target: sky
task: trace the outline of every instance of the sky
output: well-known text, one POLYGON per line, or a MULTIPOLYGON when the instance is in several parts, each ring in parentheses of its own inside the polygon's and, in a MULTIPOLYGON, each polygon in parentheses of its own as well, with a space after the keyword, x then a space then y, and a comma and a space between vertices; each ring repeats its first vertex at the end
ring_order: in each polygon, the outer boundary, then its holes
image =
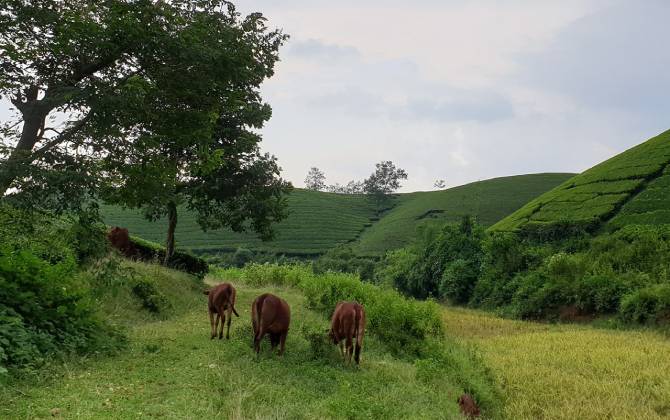
MULTIPOLYGON (((273 116, 263 130, 263 149, 277 156, 285 177, 300 188, 309 168, 316 165, 325 173, 329 184, 366 178, 380 160, 390 160, 410 174, 401 191, 431 190, 436 179, 444 179, 449 187, 500 176, 544 172, 579 172, 670 128, 670 49, 669 0, 466 1, 462 0, 338 0, 250 0, 235 2, 242 13, 263 12, 270 27, 280 28, 291 37, 281 51, 275 75, 262 86, 263 97, 273 107, 273 116)), ((0 119, 10 112, 6 103, 0 105, 0 119)))

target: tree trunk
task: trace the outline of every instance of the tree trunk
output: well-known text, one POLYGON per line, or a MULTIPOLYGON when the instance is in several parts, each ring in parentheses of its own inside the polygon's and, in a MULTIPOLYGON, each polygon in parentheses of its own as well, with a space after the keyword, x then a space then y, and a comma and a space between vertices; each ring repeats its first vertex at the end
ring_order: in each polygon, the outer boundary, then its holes
POLYGON ((167 206, 168 210, 168 229, 166 243, 166 247, 164 263, 167 267, 174 254, 175 250, 175 231, 177 223, 177 207, 175 202, 169 202, 167 206))
POLYGON ((45 117, 44 113, 36 111, 28 111, 24 113, 24 122, 20 139, 16 146, 6 161, 0 167, 0 198, 4 196, 14 180, 21 176, 21 171, 28 162, 33 149, 39 138, 40 130, 43 126, 45 117))

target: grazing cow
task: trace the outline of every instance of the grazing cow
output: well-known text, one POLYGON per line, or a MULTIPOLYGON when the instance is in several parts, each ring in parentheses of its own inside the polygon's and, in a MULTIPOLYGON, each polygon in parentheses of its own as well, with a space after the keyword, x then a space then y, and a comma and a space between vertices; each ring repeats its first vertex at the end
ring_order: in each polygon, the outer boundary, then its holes
POLYGON ((129 258, 134 258, 138 256, 138 252, 136 248, 131 241, 130 238, 128 229, 119 227, 114 227, 109 230, 107 234, 107 238, 113 248, 118 250, 124 257, 129 258))
POLYGON ((234 307, 236 299, 236 289, 229 283, 223 283, 214 287, 210 290, 204 292, 208 297, 208 309, 211 327, 211 340, 216 337, 218 328, 219 320, 221 320, 221 325, 219 335, 220 340, 223 336, 223 330, 226 319, 226 311, 228 316, 226 338, 229 339, 230 326, 232 318, 232 313, 239 317, 234 307), (216 314, 216 321, 214 321, 214 314, 216 314))
POLYGON ((480 410, 477 406, 472 396, 468 394, 464 394, 459 397, 457 401, 459 405, 461 413, 468 418, 474 418, 480 416, 480 410))
POLYGON ((289 327, 290 321, 290 308, 286 301, 272 294, 266 293, 257 297, 252 304, 251 312, 254 336, 254 349, 257 355, 260 351, 260 344, 265 334, 269 335, 273 351, 279 343, 280 346, 279 355, 283 355, 285 348, 285 342, 289 327))
POLYGON ((351 362, 351 357, 353 352, 355 363, 360 364, 360 355, 365 331, 366 319, 364 307, 356 302, 339 302, 336 307, 331 320, 331 326, 329 335, 335 345, 339 344, 341 353, 345 361, 351 362), (346 351, 343 347, 342 340, 346 340, 344 344, 346 351), (356 341, 354 346, 353 341, 354 337, 356 341))

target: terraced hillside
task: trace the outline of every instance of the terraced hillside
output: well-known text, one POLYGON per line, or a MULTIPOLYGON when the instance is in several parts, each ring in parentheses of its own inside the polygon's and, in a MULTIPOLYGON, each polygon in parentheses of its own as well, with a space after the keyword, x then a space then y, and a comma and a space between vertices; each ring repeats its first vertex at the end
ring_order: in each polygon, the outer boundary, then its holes
POLYGON ((362 234, 356 249, 361 253, 371 255, 380 254, 389 249, 399 248, 408 244, 415 236, 419 226, 431 223, 436 224, 443 224, 450 221, 456 222, 464 215, 474 215, 482 225, 490 226, 534 198, 551 188, 573 177, 575 174, 557 173, 538 174, 504 177, 481 181, 441 191, 427 192, 418 192, 400 195, 397 205, 376 223, 362 234))
MULTIPOLYGON (((251 233, 237 233, 227 230, 218 230, 203 232, 192 215, 182 208, 176 232, 177 246, 197 251, 231 251, 241 247, 262 251, 301 255, 320 254, 340 244, 354 240, 366 226, 370 224, 375 215, 374 205, 363 196, 334 194, 297 189, 288 197, 290 214, 288 218, 277 225, 277 235, 275 241, 263 242, 251 233)), ((102 206, 102 211, 105 222, 109 225, 127 227, 131 233, 148 240, 163 243, 166 230, 166 222, 162 221, 154 223, 148 222, 139 211, 125 210, 111 206, 102 206)))
MULTIPOLYGON (((373 203, 363 196, 334 194, 297 189, 289 196, 290 217, 277 225, 277 238, 269 242, 262 242, 251 233, 240 234, 225 230, 202 232, 191 214, 182 209, 176 234, 178 247, 203 252, 232 251, 241 246, 253 250, 296 255, 310 255, 319 254, 344 243, 354 243, 360 238, 359 250, 365 254, 378 255, 386 250, 400 247, 410 242, 421 224, 455 221, 465 214, 476 216, 484 225, 491 225, 532 199, 570 178, 573 174, 532 174, 481 181, 441 191, 398 194, 394 201, 395 207, 377 220, 373 203)), ((108 225, 127 227, 131 233, 148 240, 163 243, 166 227, 164 220, 153 224, 144 219, 139 211, 125 210, 111 206, 102 206, 103 217, 108 225)))
POLYGON ((607 222, 615 227, 631 223, 648 224, 659 224, 670 223, 670 156, 670 130, 669 130, 598 165, 572 178, 556 188, 537 198, 493 226, 491 230, 513 231, 523 227, 545 226, 561 222, 580 225, 589 228, 596 228, 607 222))

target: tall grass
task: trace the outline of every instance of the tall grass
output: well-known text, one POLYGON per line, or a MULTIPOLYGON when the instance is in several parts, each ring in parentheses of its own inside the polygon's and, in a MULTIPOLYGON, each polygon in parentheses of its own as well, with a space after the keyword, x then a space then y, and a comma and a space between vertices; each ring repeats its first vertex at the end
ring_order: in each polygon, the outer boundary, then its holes
POLYGON ((354 300, 364 305, 368 321, 367 331, 372 334, 395 356, 414 361, 419 377, 428 383, 446 379, 455 382, 467 392, 473 394, 478 402, 492 415, 496 412, 499 398, 499 391, 489 371, 475 350, 462 346, 446 335, 443 325, 441 307, 433 301, 417 301, 403 296, 396 291, 361 282, 357 275, 340 273, 314 274, 308 265, 251 264, 242 269, 228 269, 215 272, 216 277, 231 280, 236 279, 252 287, 265 287, 278 286, 300 289, 305 296, 308 307, 321 313, 326 317, 330 316, 338 301, 345 300, 354 300))

